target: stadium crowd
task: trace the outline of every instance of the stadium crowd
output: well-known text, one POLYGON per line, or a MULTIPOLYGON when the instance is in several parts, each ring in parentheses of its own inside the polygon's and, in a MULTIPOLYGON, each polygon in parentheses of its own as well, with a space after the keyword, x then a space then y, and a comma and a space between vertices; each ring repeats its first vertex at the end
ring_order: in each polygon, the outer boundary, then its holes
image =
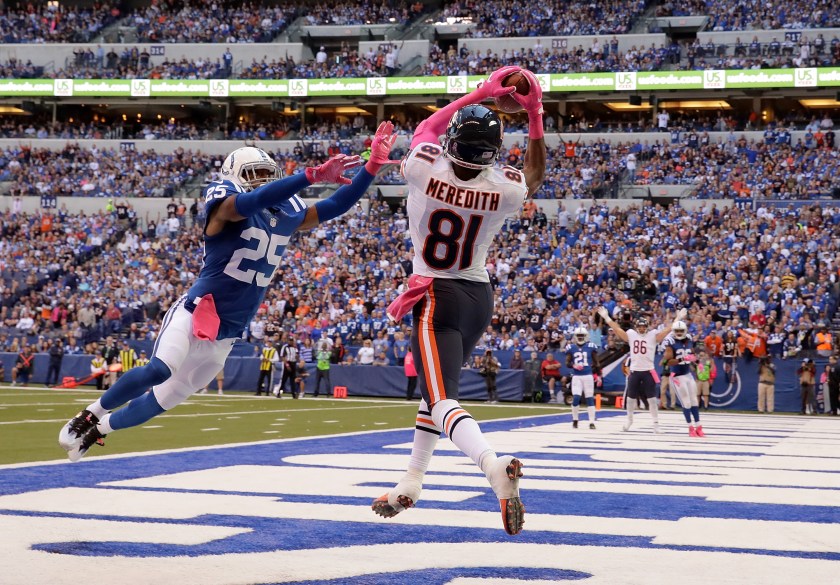
POLYGON ((160 43, 269 43, 298 15, 296 4, 276 3, 269 4, 236 2, 228 0, 193 0, 188 3, 164 1, 152 3, 147 7, 136 10, 129 15, 129 21, 135 29, 139 42, 160 43))
POLYGON ((75 311, 70 292, 78 282, 78 267, 94 262, 97 254, 120 237, 123 230, 114 215, 109 213, 91 214, 46 213, 31 215, 17 213, 14 208, 0 217, 0 320, 3 342, 10 343, 16 338, 18 349, 26 338, 44 334, 72 339, 71 330, 65 329, 70 311, 75 311))
POLYGON ((89 42, 100 30, 122 17, 119 8, 113 4, 103 3, 95 3, 90 6, 77 6, 58 3, 32 2, 21 8, 0 8, 0 44, 28 43, 89 42))
POLYGON ((406 24, 413 20, 425 10, 422 2, 416 1, 410 3, 404 0, 386 2, 374 0, 332 0, 319 2, 311 7, 307 7, 305 18, 308 25, 350 25, 373 24, 406 24))
MULTIPOLYGON (((805 135, 794 141, 789 127, 768 124, 761 140, 748 139, 733 130, 712 137, 699 122, 677 117, 664 121, 662 139, 609 141, 603 138, 585 139, 579 134, 560 133, 560 145, 549 149, 548 166, 543 186, 536 199, 571 199, 612 197, 619 183, 641 185, 684 185, 698 198, 750 197, 780 199, 808 199, 830 195, 840 188, 840 154, 832 120, 827 115, 820 120, 815 117, 805 126, 805 135)), ((0 180, 11 181, 13 194, 40 195, 50 190, 61 195, 138 196, 169 196, 187 183, 201 181, 219 165, 222 157, 182 150, 170 155, 148 150, 88 150, 70 142, 61 152, 20 145, 0 150, 0 180)), ((56 135, 63 137, 162 138, 181 139, 223 136, 235 140, 282 138, 291 131, 302 138, 291 147, 271 152, 288 176, 326 156, 364 152, 371 142, 363 116, 337 123, 326 120, 301 128, 296 124, 240 124, 225 134, 216 126, 179 125, 174 120, 132 125, 134 129, 126 132, 123 126, 99 124, 82 125, 77 128, 61 124, 38 127, 0 124, 1 135, 36 138, 56 135)), ((510 166, 522 167, 526 143, 524 137, 502 151, 501 159, 510 166)), ((404 184, 396 169, 391 169, 378 177, 378 184, 404 184)), ((412 131, 411 123, 396 129, 405 136, 412 131)))
MULTIPOLYGON (((672 127, 667 140, 620 142, 612 145, 603 139, 588 141, 565 139, 559 148, 549 150, 549 165, 543 187, 537 198, 586 198, 592 189, 619 179, 635 185, 685 185, 696 189, 695 196, 701 198, 723 198, 746 197, 781 199, 807 199, 831 195, 840 185, 840 154, 833 129, 809 131, 793 145, 790 130, 768 127, 763 141, 748 140, 731 130, 724 139, 712 141, 708 133, 672 127)), ((516 144, 505 152, 508 164, 518 166, 522 159, 521 146, 516 144)))
POLYGON ((229 49, 215 55, 197 59, 177 58, 153 58, 147 49, 127 46, 118 51, 112 47, 106 53, 103 47, 74 50, 74 57, 62 66, 37 66, 14 57, 0 66, 0 75, 11 78, 142 79, 221 79, 225 78, 256 79, 365 77, 394 75, 399 66, 399 54, 401 45, 386 43, 377 48, 370 47, 364 54, 352 48, 344 42, 339 49, 329 54, 321 47, 313 59, 297 63, 290 57, 253 59, 248 65, 237 65, 229 49))
POLYGON ((212 158, 201 153, 180 149, 170 154, 160 154, 152 150, 145 151, 101 149, 95 147, 84 149, 73 143, 68 143, 62 150, 56 151, 24 145, 0 150, 0 181, 11 181, 10 195, 68 195, 107 196, 112 198, 132 196, 161 197, 170 196, 189 181, 203 176, 213 168, 212 158))
MULTIPOLYGON (((552 351, 564 346, 574 326, 585 325, 595 345, 606 349, 615 341, 595 318, 595 309, 603 304, 616 314, 625 309, 650 311, 656 319, 679 306, 689 307, 689 332, 698 340, 732 331, 755 340, 754 355, 792 356, 815 347, 815 336, 834 317, 840 297, 840 207, 814 206, 745 210, 708 205, 695 211, 644 203, 622 211, 597 202, 571 213, 559 201, 557 217, 551 220, 531 202, 511 221, 488 258, 487 268, 496 287, 496 315, 478 348, 552 351)), ((24 251, 23 242, 40 224, 45 244, 70 230, 77 238, 66 245, 61 261, 67 270, 39 291, 31 291, 12 308, 5 302, 0 347, 7 349, 24 338, 63 336, 71 347, 82 347, 110 335, 124 334, 134 339, 153 339, 166 309, 201 267, 201 202, 189 213, 184 203, 173 200, 158 217, 139 218, 127 212, 131 203, 119 201, 112 215, 96 215, 96 222, 61 211, 33 216, 10 211, 3 216, 4 230, 16 235, 5 245, 17 262, 42 271, 57 266, 56 256, 24 251), (128 228, 126 237, 75 267, 68 256, 81 245, 96 245, 96 234, 114 233, 115 227, 128 228)), ((369 214, 360 209, 297 237, 281 265, 263 306, 249 328, 246 340, 256 344, 284 333, 309 346, 323 334, 354 348, 367 338, 390 355, 398 331, 408 334, 407 321, 395 326, 387 321, 383 309, 401 290, 412 267, 405 210, 392 211, 386 204, 373 200, 369 214)))
POLYGON ((528 49, 511 50, 503 49, 500 54, 487 48, 483 54, 479 51, 471 51, 463 46, 458 50, 452 45, 445 53, 437 43, 430 45, 429 58, 423 69, 423 75, 485 75, 505 65, 519 65, 537 73, 579 73, 613 71, 649 71, 662 69, 667 64, 679 63, 680 59, 680 48, 678 44, 658 47, 642 45, 623 52, 618 51, 618 39, 614 37, 603 42, 596 40, 590 48, 586 49, 581 45, 564 49, 548 49, 540 43, 528 49))
POLYGON ((475 22, 476 26, 468 31, 465 36, 470 37, 566 36, 579 35, 622 34, 629 32, 635 19, 641 15, 649 2, 645 0, 634 0, 630 2, 620 2, 616 0, 549 0, 544 2, 523 4, 512 0, 459 0, 445 5, 440 20, 450 22, 475 22))
POLYGON ((719 31, 788 29, 793 30, 840 27, 840 6, 831 0, 730 0, 723 2, 712 0, 691 0, 676 2, 672 0, 665 0, 656 7, 656 16, 673 16, 708 15, 711 19, 706 29, 719 31))

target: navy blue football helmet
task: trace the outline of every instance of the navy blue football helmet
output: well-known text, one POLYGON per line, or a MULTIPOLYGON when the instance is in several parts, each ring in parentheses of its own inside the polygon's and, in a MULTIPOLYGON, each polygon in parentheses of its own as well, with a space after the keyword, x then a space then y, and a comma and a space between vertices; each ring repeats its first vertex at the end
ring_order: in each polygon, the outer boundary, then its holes
POLYGON ((500 118, 493 110, 481 105, 469 105, 458 110, 453 116, 449 123, 444 140, 444 150, 447 157, 457 164, 472 169, 481 169, 493 166, 501 151, 503 136, 503 124, 500 118))

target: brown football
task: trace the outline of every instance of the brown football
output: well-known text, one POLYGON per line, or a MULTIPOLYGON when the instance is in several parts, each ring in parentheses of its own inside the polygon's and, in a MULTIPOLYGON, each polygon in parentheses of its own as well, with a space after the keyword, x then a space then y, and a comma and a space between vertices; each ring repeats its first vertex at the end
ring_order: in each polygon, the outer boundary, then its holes
MULTIPOLYGON (((514 72, 501 81, 504 87, 516 86, 516 93, 527 96, 530 91, 530 83, 526 77, 520 72, 514 72)), ((508 113, 514 113, 522 111, 522 107, 510 94, 496 98, 494 100, 497 107, 502 111, 508 113)))

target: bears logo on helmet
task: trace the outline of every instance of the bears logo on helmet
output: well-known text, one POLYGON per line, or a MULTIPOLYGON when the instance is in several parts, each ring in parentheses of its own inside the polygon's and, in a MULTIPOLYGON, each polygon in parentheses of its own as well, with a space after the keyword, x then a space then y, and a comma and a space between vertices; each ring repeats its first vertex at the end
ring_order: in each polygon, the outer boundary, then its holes
POLYGON ((453 116, 448 125, 444 140, 444 149, 446 157, 462 166, 473 169, 480 169, 492 167, 501 151, 503 136, 503 123, 497 114, 485 106, 477 105, 469 105, 458 110, 453 116))

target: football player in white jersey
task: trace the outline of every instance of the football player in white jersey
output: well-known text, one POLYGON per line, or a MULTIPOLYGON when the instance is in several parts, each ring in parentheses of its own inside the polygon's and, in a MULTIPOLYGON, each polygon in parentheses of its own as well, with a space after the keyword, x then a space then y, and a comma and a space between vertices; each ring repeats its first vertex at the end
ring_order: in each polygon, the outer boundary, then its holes
POLYGON ((504 528, 509 535, 521 532, 525 511, 518 493, 522 463, 511 455, 497 456, 482 434, 477 423, 458 402, 460 369, 491 321, 494 293, 485 267, 488 248, 501 229, 506 217, 517 212, 527 197, 541 186, 545 173, 546 150, 543 135, 541 89, 535 75, 518 67, 504 67, 494 72, 478 89, 446 106, 419 125, 401 169, 409 185, 408 200, 409 227, 414 249, 413 272, 407 291, 391 304, 387 314, 396 321, 413 309, 414 324, 411 342, 422 398, 416 421, 415 437, 407 473, 396 487, 373 502, 372 508, 379 516, 391 517, 418 502, 424 475, 439 437, 444 431, 453 443, 482 469, 500 502, 504 528), (503 123, 492 109, 479 105, 484 100, 513 93, 501 83, 509 75, 521 71, 531 85, 528 95, 513 95, 529 115, 529 141, 522 170, 494 165, 502 149, 503 123))
MULTIPOLYGON (((627 385, 627 403, 626 408, 627 418, 622 430, 628 431, 633 422, 634 412, 640 396, 644 396, 648 399, 654 432, 661 433, 658 422, 658 409, 656 396, 657 390, 658 376, 655 370, 654 360, 656 347, 670 334, 672 327, 662 327, 658 330, 651 329, 647 317, 642 317, 637 320, 635 327, 625 331, 611 318, 606 308, 602 307, 597 310, 602 319, 606 322, 619 338, 628 344, 630 348, 630 374, 627 385)), ((686 315, 685 309, 680 309, 677 315, 677 321, 682 320, 686 315)))

